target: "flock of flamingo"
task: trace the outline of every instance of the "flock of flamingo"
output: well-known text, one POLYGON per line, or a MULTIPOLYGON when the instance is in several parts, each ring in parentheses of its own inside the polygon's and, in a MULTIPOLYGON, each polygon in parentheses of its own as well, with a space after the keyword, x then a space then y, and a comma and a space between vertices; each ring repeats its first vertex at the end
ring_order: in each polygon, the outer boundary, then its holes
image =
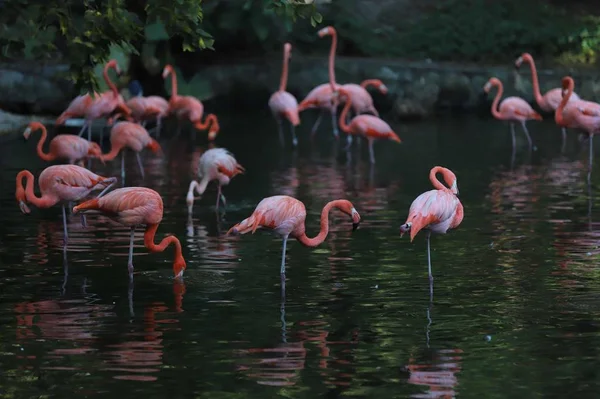
MULTIPOLYGON (((85 212, 99 212, 131 229, 128 264, 129 276, 133 279, 133 254, 134 232, 137 227, 145 225, 144 244, 150 252, 162 252, 172 244, 175 248, 173 271, 176 278, 182 277, 186 266, 180 242, 175 236, 168 236, 156 245, 155 236, 163 217, 163 201, 159 193, 146 187, 125 187, 111 190, 118 178, 100 176, 84 167, 84 160, 97 159, 103 162, 112 161, 121 153, 121 180, 125 179, 125 149, 135 152, 142 177, 144 172, 139 153, 146 148, 157 154, 163 154, 160 145, 150 134, 153 130, 159 138, 162 118, 173 116, 180 122, 189 121, 196 130, 208 130, 208 140, 214 141, 220 129, 217 116, 213 114, 204 115, 204 106, 196 97, 178 95, 176 74, 171 65, 164 66, 163 79, 171 78, 171 95, 168 101, 158 96, 144 97, 140 91, 126 102, 108 75, 109 68, 121 73, 116 61, 112 60, 105 65, 103 74, 109 91, 78 96, 56 120, 58 126, 73 118, 83 118, 85 122, 78 135, 58 134, 50 141, 48 153, 42 148, 47 138, 46 127, 33 121, 23 133, 26 140, 36 131, 42 131, 36 152, 45 161, 65 161, 68 165, 52 165, 43 170, 38 177, 41 197, 34 195, 34 175, 25 169, 16 175, 16 199, 23 213, 30 213, 27 203, 42 208, 62 205, 65 247, 68 242, 66 210, 74 202, 83 201, 72 208, 73 214, 81 213, 82 225, 86 225, 85 212), (92 141, 92 122, 104 118, 110 128, 110 151, 104 154, 100 145, 92 141), (145 126, 150 121, 157 125, 148 131, 145 126), (97 196, 90 199, 91 192, 101 191, 97 196), (87 130, 87 140, 81 137, 87 130)), ((270 97, 268 104, 277 123, 280 141, 284 144, 283 119, 289 121, 293 146, 297 145, 296 128, 300 123, 300 112, 313 108, 320 109, 320 114, 310 133, 314 135, 325 112, 331 113, 333 136, 339 140, 338 125, 347 136, 347 148, 351 146, 353 136, 362 136, 368 141, 370 162, 375 163, 373 144, 376 139, 385 139, 401 143, 400 138, 379 115, 366 88, 372 85, 385 95, 387 88, 379 79, 369 79, 359 84, 336 84, 334 68, 337 34, 333 26, 318 30, 319 37, 332 36, 329 58, 329 82, 317 86, 299 103, 286 89, 292 46, 288 42, 283 45, 283 65, 279 89, 270 97), (338 105, 344 105, 341 114, 337 117, 338 105)), ((280 273, 284 282, 287 240, 291 237, 308 247, 319 246, 329 233, 329 211, 335 208, 349 216, 355 230, 362 218, 351 202, 345 199, 337 199, 326 204, 321 213, 321 227, 317 236, 310 238, 305 233, 306 208, 302 202, 290 196, 280 195, 263 199, 250 216, 229 229, 226 235, 252 233, 261 228, 272 230, 283 239, 280 273)), ((411 242, 420 230, 426 230, 430 289, 433 290, 430 251, 430 233, 443 234, 459 226, 464 216, 463 206, 458 198, 457 178, 449 169, 436 165, 430 170, 429 178, 434 188, 418 196, 411 205, 407 219, 400 227, 400 234, 409 233, 411 242), (436 177, 439 172, 447 185, 442 184, 436 177)), ((531 65, 535 99, 542 110, 555 112, 556 123, 562 128, 564 142, 566 128, 582 128, 590 134, 590 169, 592 160, 592 137, 600 128, 600 104, 583 101, 574 93, 574 80, 569 77, 563 78, 562 86, 541 96, 533 58, 525 52, 516 62, 517 67, 526 62, 531 65)), ((186 198, 189 214, 193 209, 194 200, 203 194, 210 182, 216 181, 218 188, 216 206, 227 204, 221 188, 245 170, 225 148, 212 148, 201 155, 198 170, 199 180, 191 180, 186 198)), ((532 142, 525 124, 527 120, 542 118, 524 99, 509 96, 500 103, 503 90, 501 81, 492 77, 483 88, 487 93, 494 85, 498 91, 492 105, 492 116, 510 122, 514 153, 515 143, 514 123, 521 123, 531 149, 532 142)))

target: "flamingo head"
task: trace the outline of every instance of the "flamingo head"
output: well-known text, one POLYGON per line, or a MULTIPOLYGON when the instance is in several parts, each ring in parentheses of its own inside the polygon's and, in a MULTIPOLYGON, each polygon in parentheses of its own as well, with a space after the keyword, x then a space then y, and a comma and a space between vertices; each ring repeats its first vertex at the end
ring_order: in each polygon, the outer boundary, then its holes
POLYGON ((378 82, 376 85, 377 89, 379 90, 381 94, 385 94, 384 95, 388 93, 388 89, 386 85, 383 82, 379 81, 378 82))
POLYGON ((105 66, 106 69, 111 68, 113 68, 117 74, 117 75, 121 75, 122 72, 120 68, 116 59, 111 59, 105 66))
POLYGON ((151 139, 150 143, 147 146, 147 148, 151 150, 154 154, 158 154, 162 153, 162 149, 160 145, 155 139, 151 139))
POLYGON ((173 72, 173 67, 169 64, 167 64, 164 68, 162 74, 162 78, 165 79, 173 72))
POLYGON ((356 210, 351 202, 347 200, 337 200, 336 203, 336 207, 344 213, 348 215, 352 218, 353 227, 353 231, 357 229, 361 220, 361 218, 359 214, 356 210))
POLYGON ((568 91, 573 89, 574 87, 574 81, 570 76, 566 76, 562 78, 562 94, 563 98, 566 94, 567 96, 568 91))
POLYGON ((532 56, 528 53, 523 53, 520 57, 519 56, 515 62, 515 68, 518 69, 524 61, 531 62, 532 60, 532 56))
POLYGON ((500 84, 500 80, 494 77, 493 77, 488 80, 488 82, 484 85, 483 89, 485 93, 489 93, 489 92, 493 86, 496 86, 500 84))
POLYGON ((289 60, 291 60, 292 52, 291 54, 292 49, 292 45, 291 44, 286 42, 284 45, 284 54, 286 54, 286 58, 289 60))
POLYGON ((25 214, 29 214, 30 210, 26 203, 26 196, 24 188, 22 186, 18 186, 16 191, 15 196, 20 208, 21 212, 25 214))
POLYGON ((332 26, 328 26, 319 30, 318 33, 319 37, 323 38, 325 36, 330 35, 332 36, 336 34, 336 30, 332 26))
POLYGON ((445 168, 441 168, 441 171, 444 177, 444 179, 446 183, 450 188, 451 192, 456 195, 458 195, 459 191, 457 183, 457 178, 455 174, 449 169, 445 168))
POLYGON ((220 130, 220 127, 217 119, 215 115, 208 134, 208 138, 210 141, 214 141, 217 135, 220 130))
POLYGON ((32 132, 35 132, 33 131, 44 129, 44 125, 39 122, 31 122, 25 130, 23 134, 23 137, 27 140, 32 132))
POLYGON ((87 155, 88 157, 93 158, 100 159, 103 164, 105 164, 105 160, 104 160, 101 148, 98 143, 94 142, 90 142, 88 149, 87 155))
POLYGON ((173 265, 173 270, 175 278, 179 278, 183 277, 183 274, 186 268, 186 263, 182 255, 180 253, 175 259, 173 265))

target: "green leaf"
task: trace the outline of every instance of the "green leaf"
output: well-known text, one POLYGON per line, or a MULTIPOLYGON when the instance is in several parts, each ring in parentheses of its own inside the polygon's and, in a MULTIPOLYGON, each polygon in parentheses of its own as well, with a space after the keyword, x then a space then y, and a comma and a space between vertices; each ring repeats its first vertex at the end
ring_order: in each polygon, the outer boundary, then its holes
POLYGON ((161 21, 157 21, 151 24, 146 25, 144 31, 146 40, 151 41, 160 41, 169 39, 169 35, 166 30, 164 25, 161 21))

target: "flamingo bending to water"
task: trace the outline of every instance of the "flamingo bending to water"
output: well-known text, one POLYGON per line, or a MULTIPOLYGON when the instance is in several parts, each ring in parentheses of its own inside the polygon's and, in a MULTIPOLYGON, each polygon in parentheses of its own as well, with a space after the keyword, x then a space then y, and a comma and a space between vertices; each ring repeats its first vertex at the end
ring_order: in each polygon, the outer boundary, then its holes
POLYGON ((121 152, 121 175, 124 180, 125 174, 125 169, 124 164, 125 154, 124 149, 128 148, 135 152, 138 164, 142 178, 144 178, 144 170, 140 156, 140 152, 145 148, 149 148, 155 154, 161 152, 161 148, 159 143, 155 139, 151 138, 146 129, 139 124, 127 121, 120 121, 113 125, 110 136, 111 148, 110 152, 102 155, 101 159, 111 161, 121 152))
POLYGON ((37 145, 37 153, 40 158, 45 161, 66 160, 69 164, 73 164, 86 158, 101 158, 102 154, 100 146, 96 143, 71 134, 60 134, 55 136, 49 143, 49 152, 43 153, 43 145, 47 137, 47 131, 45 126, 38 122, 31 122, 22 135, 28 140, 32 132, 39 130, 42 132, 41 137, 37 145))
MULTIPOLYGON (((541 94, 536 66, 532 56, 528 53, 523 53, 515 62, 515 67, 518 69, 523 62, 530 64, 533 88, 533 94, 536 102, 541 109, 546 112, 555 112, 562 100, 562 88, 554 88, 549 90, 543 95, 541 94)), ((563 149, 566 139, 566 127, 561 126, 563 145, 563 149)), ((579 96, 575 93, 573 93, 570 99, 570 101, 580 100, 579 96)))
POLYGON ((218 120, 215 114, 208 114, 202 123, 202 118, 204 109, 202 103, 196 98, 192 96, 181 96, 177 94, 177 80, 174 68, 170 65, 165 65, 162 76, 165 80, 170 74, 171 78, 171 96, 169 100, 169 113, 174 113, 179 120, 184 119, 188 119, 196 129, 202 130, 209 129, 208 140, 213 141, 220 129, 218 120))
POLYGON ((159 138, 162 124, 162 119, 168 115, 169 105, 168 101, 162 97, 158 96, 143 96, 143 90, 139 81, 135 80, 130 82, 129 89, 133 97, 128 100, 126 104, 131 110, 133 120, 140 123, 145 127, 147 121, 156 120, 156 137, 159 138))
POLYGON ((183 257, 180 241, 174 236, 170 235, 166 237, 158 244, 154 244, 154 237, 163 217, 163 202, 161 196, 154 190, 142 187, 127 187, 117 189, 102 197, 93 199, 82 203, 73 208, 73 213, 89 211, 98 211, 110 218, 126 226, 131 228, 128 264, 130 279, 133 279, 133 248, 135 228, 141 225, 146 225, 144 240, 145 247, 152 252, 162 252, 172 243, 175 247, 173 266, 174 277, 181 277, 186 269, 186 263, 183 257))
POLYGON ((96 174, 82 167, 75 165, 54 165, 43 170, 38 178, 38 182, 42 197, 36 197, 34 191, 34 175, 27 170, 20 171, 16 177, 16 199, 22 212, 26 214, 31 213, 27 203, 31 203, 39 208, 49 208, 61 202, 62 209, 65 245, 68 239, 67 225, 65 207, 66 203, 82 199, 95 190, 104 189, 97 197, 100 197, 118 180, 113 177, 107 178, 96 174), (26 177, 26 188, 23 188, 22 179, 26 177))
MULTIPOLYGON (((430 243, 430 237, 431 233, 444 234, 450 229, 454 229, 458 227, 462 221, 464 216, 463 206, 457 196, 459 192, 456 177, 454 173, 448 169, 440 166, 436 166, 430 170, 429 178, 435 189, 423 193, 416 198, 411 204, 406 222, 400 228, 401 237, 405 233, 410 232, 411 243, 419 231, 423 229, 427 229, 427 239, 428 271, 430 283, 433 281, 431 266, 430 243), (444 186, 436 177, 436 173, 441 173, 445 181, 449 188, 444 186)), ((430 290, 432 295, 433 286, 430 284, 430 290)))
POLYGON ((370 162, 374 165, 375 159, 373 145, 375 139, 388 139, 400 143, 400 139, 387 123, 378 117, 368 114, 363 114, 355 116, 348 125, 346 122, 346 117, 349 110, 352 105, 353 100, 349 93, 341 87, 337 92, 346 97, 346 103, 340 115, 339 121, 341 130, 348 134, 347 138, 349 147, 352 142, 352 135, 363 135, 369 142, 370 162))
POLYGON ((203 153, 199 160, 198 175, 200 182, 193 180, 190 183, 188 192, 186 197, 186 201, 188 208, 188 212, 192 212, 194 200, 194 189, 200 197, 205 192, 207 185, 213 180, 218 180, 218 189, 216 206, 218 210, 220 199, 226 206, 226 201, 222 191, 222 186, 229 184, 231 178, 246 171, 227 150, 222 148, 214 148, 203 153))
MULTIPOLYGON (((591 173, 593 161, 593 135, 600 133, 600 104, 593 102, 581 100, 571 100, 574 88, 574 82, 571 77, 567 76, 562 78, 562 86, 564 93, 562 100, 555 113, 555 120, 557 124, 570 128, 578 128, 586 131, 589 136, 589 170, 591 173)), ((588 173, 588 178, 591 176, 588 173)))
POLYGON ((513 149, 515 149, 516 143, 514 124, 516 122, 520 122, 529 144, 530 150, 532 147, 532 141, 526 126, 526 120, 542 120, 542 116, 533 109, 526 101, 519 97, 508 97, 503 100, 498 107, 503 91, 503 85, 499 79, 492 77, 484 86, 484 90, 487 94, 493 86, 497 87, 497 93, 493 101, 491 108, 491 113, 496 119, 509 121, 511 132, 513 149))
POLYGON ((293 95, 286 91, 286 87, 288 78, 288 64, 291 57, 291 43, 285 43, 284 46, 283 65, 279 90, 272 94, 268 103, 272 113, 276 120, 278 125, 279 135, 281 143, 284 144, 282 125, 282 118, 286 118, 290 122, 293 143, 293 147, 297 145, 297 139, 294 128, 300 124, 298 109, 298 104, 296 99, 293 95))
POLYGON ((341 87, 349 93, 352 100, 352 109, 355 116, 365 113, 371 113, 376 116, 380 116, 374 105, 373 99, 366 89, 370 86, 374 86, 381 94, 387 94, 388 90, 381 80, 377 79, 368 79, 363 81, 360 85, 353 83, 344 84, 341 87))
POLYGON ((232 227, 226 234, 245 234, 249 232, 253 233, 259 228, 267 228, 273 230, 283 238, 283 247, 280 274, 285 275, 285 258, 287 241, 289 236, 295 238, 302 244, 309 247, 316 247, 324 241, 329 231, 329 213, 332 208, 337 208, 352 218, 353 230, 357 228, 360 221, 360 216, 350 201, 341 199, 327 203, 321 212, 321 230, 313 239, 306 236, 305 229, 306 209, 302 202, 292 197, 280 195, 264 198, 257 206, 252 215, 232 227))
POLYGON ((320 114, 311 131, 311 136, 314 136, 323 116, 324 112, 328 110, 331 114, 332 118, 333 135, 337 138, 339 135, 337 123, 337 105, 332 96, 332 86, 336 88, 341 87, 335 81, 335 55, 337 44, 337 32, 331 25, 318 31, 318 34, 321 38, 328 35, 332 36, 332 40, 330 50, 328 67, 329 71, 329 83, 324 83, 314 88, 298 106, 298 111, 301 112, 309 108, 320 108, 320 114))

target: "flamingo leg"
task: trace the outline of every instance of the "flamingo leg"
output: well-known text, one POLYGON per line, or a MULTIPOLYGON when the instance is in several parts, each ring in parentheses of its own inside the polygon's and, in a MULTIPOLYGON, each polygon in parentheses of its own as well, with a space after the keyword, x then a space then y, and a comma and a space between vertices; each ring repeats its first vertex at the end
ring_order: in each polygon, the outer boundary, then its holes
POLYGON ((88 122, 86 121, 85 121, 79 133, 78 134, 79 137, 81 137, 86 129, 87 127, 88 122))
POLYGON ((374 144, 374 140, 371 138, 368 139, 369 143, 369 148, 370 160, 371 164, 375 164, 375 159, 373 146, 374 144))
POLYGON ((157 139, 160 138, 160 133, 162 122, 162 117, 160 116, 158 116, 156 122, 156 128, 155 126, 156 132, 156 137, 157 139))
POLYGON ((136 152, 136 156, 138 164, 142 178, 142 179, 145 177, 144 172, 144 170, 140 154, 139 152, 136 152))
POLYGON ((131 282, 133 279, 133 274, 134 268, 132 260, 133 260, 133 247, 134 241, 135 227, 132 227, 130 233, 130 243, 129 250, 128 265, 128 269, 130 280, 131 282))
POLYGON ((216 204, 216 209, 220 208, 219 207, 220 200, 222 195, 221 190, 221 186, 222 185, 218 184, 218 190, 216 204))
POLYGON ((117 179, 113 177, 107 179, 104 181, 110 181, 110 184, 95 198, 99 198, 105 194, 117 181, 117 179))
POLYGON ((345 150, 349 150, 350 149, 352 144, 353 138, 351 134, 347 134, 347 144, 345 148, 345 150))
POLYGON ((125 175, 125 152, 126 151, 122 150, 121 155, 121 174, 122 182, 124 185, 125 175))
POLYGON ((146 126, 146 121, 145 120, 141 122, 141 126, 145 128, 146 126))
POLYGON ((338 126, 337 121, 337 108, 332 108, 331 113, 332 121, 333 133, 336 138, 340 137, 339 136, 338 126))
POLYGON ((566 128, 564 127, 562 127, 561 130, 562 139, 561 152, 563 152, 565 151, 566 143, 566 139, 567 135, 566 128))
POLYGON ((218 186, 217 206, 217 210, 218 208, 219 198, 223 203, 224 208, 226 205, 226 199, 222 192, 222 188, 220 184, 218 186))
POLYGON ((298 144, 298 140, 295 133, 295 127, 294 125, 290 123, 291 128, 292 142, 292 143, 295 148, 298 144))
POLYGON ((280 117, 279 116, 275 116, 276 121, 278 129, 278 133, 281 146, 284 146, 285 142, 284 141, 283 130, 282 125, 282 121, 280 117))
POLYGON ((431 263, 430 244, 430 240, 431 232, 429 229, 427 232, 427 246, 428 266, 428 274, 430 285, 430 294, 432 297, 433 293, 433 279, 431 263))
POLYGON ((67 222, 66 213, 66 208, 64 204, 63 203, 62 208, 63 223, 64 237, 64 243, 66 247, 68 240, 67 222))
POLYGON ((321 110, 320 108, 319 115, 313 126, 311 130, 311 137, 313 137, 315 135, 318 128, 322 120, 322 118, 325 112, 322 108, 321 110))
POLYGON ((87 223, 86 219, 85 214, 82 213, 81 216, 81 223, 84 228, 87 228, 87 223))
POLYGON ((282 278, 286 278, 284 277, 285 273, 285 261, 286 249, 288 237, 287 235, 283 237, 283 243, 282 256, 281 267, 280 272, 282 276, 282 278))
POLYGON ((522 126, 522 127, 528 141, 530 152, 533 147, 533 145, 531 137, 526 126, 526 122, 524 121, 521 122, 522 126))
POLYGON ((128 300, 130 315, 130 317, 134 317, 135 316, 133 308, 133 294, 134 286, 132 278, 129 282, 128 287, 128 300))
POLYGON ((593 164, 593 154, 594 156, 593 149, 593 134, 590 134, 589 137, 589 174, 591 177, 591 173, 593 164))
POLYGON ((517 148, 516 147, 516 139, 514 123, 510 123, 509 125, 510 125, 511 134, 512 144, 513 149, 517 148))
POLYGON ((68 265, 66 247, 67 246, 63 247, 63 270, 64 274, 63 279, 63 283, 61 287, 61 295, 65 295, 66 291, 66 287, 68 279, 68 265))

